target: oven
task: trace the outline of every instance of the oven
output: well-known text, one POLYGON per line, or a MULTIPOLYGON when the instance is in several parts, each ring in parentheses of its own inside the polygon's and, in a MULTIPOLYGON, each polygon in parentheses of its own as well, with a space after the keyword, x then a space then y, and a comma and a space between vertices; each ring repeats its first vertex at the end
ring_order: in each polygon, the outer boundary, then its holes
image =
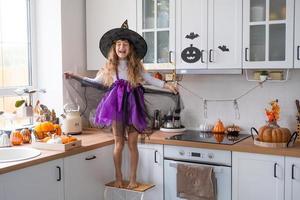
POLYGON ((217 181, 216 186, 216 190, 217 196, 216 200, 231 200, 231 151, 215 150, 196 148, 173 146, 165 145, 164 148, 164 200, 181 200, 182 198, 177 197, 176 177, 177 171, 177 164, 181 163, 182 164, 201 166, 212 166, 217 181))

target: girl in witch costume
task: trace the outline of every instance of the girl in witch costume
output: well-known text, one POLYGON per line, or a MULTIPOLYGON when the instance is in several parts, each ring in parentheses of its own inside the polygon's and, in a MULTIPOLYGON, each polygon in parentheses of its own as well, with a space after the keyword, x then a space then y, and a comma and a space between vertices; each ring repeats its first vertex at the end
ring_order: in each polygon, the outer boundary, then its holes
POLYGON ((115 28, 105 33, 100 40, 100 49, 102 53, 107 59, 106 65, 100 70, 95 78, 91 79, 67 72, 65 72, 65 78, 84 79, 89 79, 88 81, 97 82, 109 87, 109 91, 104 96, 100 102, 96 110, 95 123, 104 126, 111 126, 115 141, 114 151, 113 155, 115 166, 115 187, 122 187, 122 173, 121 169, 122 157, 122 152, 127 134, 129 152, 130 150, 130 178, 128 188, 131 189, 137 187, 136 175, 138 160, 138 148, 137 150, 138 135, 144 131, 147 127, 146 118, 146 113, 142 83, 146 82, 150 84, 161 88, 165 88, 176 94, 178 92, 176 86, 171 83, 167 83, 153 77, 145 71, 141 61, 144 57, 147 51, 147 45, 143 37, 134 31, 128 29, 127 19, 123 24, 121 28, 115 28))

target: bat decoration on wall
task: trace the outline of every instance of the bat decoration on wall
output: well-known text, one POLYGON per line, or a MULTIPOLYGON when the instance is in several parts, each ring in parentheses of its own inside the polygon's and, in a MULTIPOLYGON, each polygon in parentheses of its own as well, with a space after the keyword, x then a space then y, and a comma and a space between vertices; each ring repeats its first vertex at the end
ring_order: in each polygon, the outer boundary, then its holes
POLYGON ((190 44, 190 47, 185 48, 181 53, 181 56, 182 60, 188 63, 194 63, 196 62, 201 58, 202 54, 200 50, 197 48, 192 46, 194 45, 190 44))
POLYGON ((218 48, 224 52, 227 51, 229 52, 229 50, 227 46, 225 45, 221 46, 218 46, 218 48))
POLYGON ((189 33, 191 34, 185 36, 185 38, 193 40, 194 39, 200 36, 199 35, 199 34, 196 33, 196 34, 193 32, 189 33))

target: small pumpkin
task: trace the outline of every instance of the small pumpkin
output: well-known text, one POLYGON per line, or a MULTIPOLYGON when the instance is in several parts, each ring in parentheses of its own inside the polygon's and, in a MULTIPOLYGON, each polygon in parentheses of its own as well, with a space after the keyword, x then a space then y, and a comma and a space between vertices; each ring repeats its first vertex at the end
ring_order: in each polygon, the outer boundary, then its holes
POLYGON ((53 123, 48 121, 44 121, 46 122, 42 122, 36 125, 34 128, 35 133, 38 139, 42 139, 46 137, 47 137, 49 132, 53 132, 55 131, 55 127, 53 123))
POLYGON ((214 133, 224 133, 225 132, 225 128, 222 121, 219 119, 215 124, 213 130, 214 133))
POLYGON ((77 138, 73 136, 61 136, 62 142, 64 144, 72 142, 77 141, 77 138))
POLYGON ((20 131, 20 132, 22 135, 23 139, 23 143, 29 143, 31 139, 31 133, 29 129, 27 128, 25 128, 20 131))
POLYGON ((226 127, 226 131, 225 132, 229 135, 234 136, 238 136, 238 135, 241 130, 239 126, 233 124, 233 125, 228 126, 226 127))
POLYGON ((54 131, 55 128, 54 127, 53 123, 48 121, 44 121, 46 122, 42 122, 36 125, 34 129, 36 132, 49 132, 54 131))
POLYGON ((14 145, 21 145, 23 142, 23 137, 21 133, 20 132, 20 131, 15 130, 11 132, 10 136, 10 140, 13 146, 14 145))
POLYGON ((58 124, 54 124, 54 130, 56 135, 60 136, 62 134, 62 130, 60 125, 58 124))
POLYGON ((287 128, 280 127, 276 124, 267 124, 259 129, 259 135, 258 133, 259 140, 263 142, 278 143, 286 143, 290 140, 291 134, 290 130, 287 128))

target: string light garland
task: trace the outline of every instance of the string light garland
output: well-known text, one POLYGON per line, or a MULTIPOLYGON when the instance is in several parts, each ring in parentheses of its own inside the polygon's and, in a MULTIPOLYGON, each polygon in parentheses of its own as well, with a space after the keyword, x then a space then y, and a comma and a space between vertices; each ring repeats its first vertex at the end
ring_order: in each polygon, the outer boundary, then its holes
POLYGON ((199 95, 185 87, 181 84, 177 82, 177 86, 178 84, 181 88, 190 93, 199 99, 203 101, 203 109, 204 119, 207 119, 208 117, 207 113, 208 107, 208 102, 232 102, 233 104, 233 108, 235 112, 235 119, 240 119, 240 115, 238 101, 239 100, 244 97, 246 96, 254 90, 259 87, 263 87, 263 83, 267 82, 266 81, 265 79, 264 81, 258 82, 258 84, 251 88, 246 91, 237 97, 236 98, 226 99, 210 99, 199 96, 199 95))

